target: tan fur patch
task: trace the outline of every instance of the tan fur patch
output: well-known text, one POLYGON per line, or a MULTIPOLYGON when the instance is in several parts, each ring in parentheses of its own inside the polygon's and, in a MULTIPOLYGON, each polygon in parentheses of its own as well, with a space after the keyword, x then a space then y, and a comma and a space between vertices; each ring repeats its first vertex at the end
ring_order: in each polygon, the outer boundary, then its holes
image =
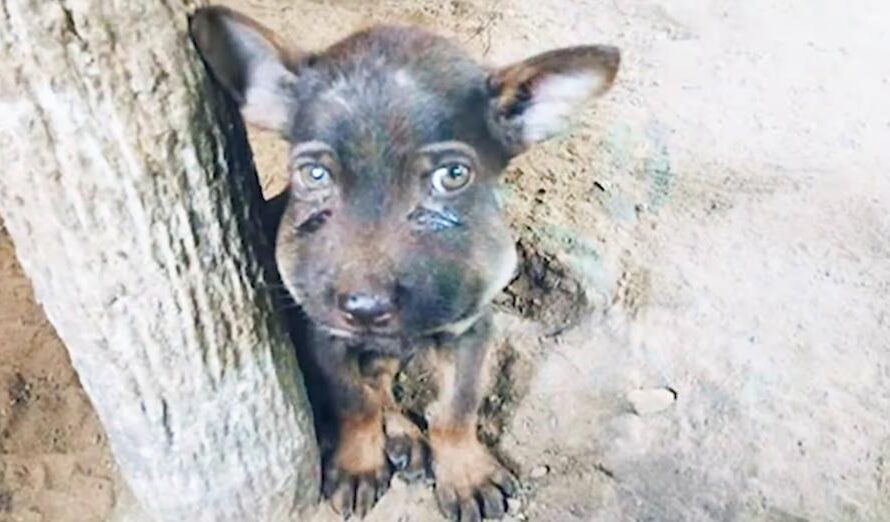
POLYGON ((433 467, 437 484, 454 489, 459 494, 464 495, 488 482, 493 475, 501 469, 500 465, 482 444, 477 439, 475 433, 475 426, 470 425, 466 426, 443 428, 430 428, 430 442, 433 455, 433 467))
MULTIPOLYGON (((427 407, 426 416, 431 427, 438 426, 444 429, 448 429, 456 424, 464 424, 468 423, 475 426, 476 412, 454 412, 454 402, 458 393, 459 379, 457 364, 455 360, 456 354, 448 350, 431 350, 430 362, 435 371, 437 386, 437 396, 435 401, 427 407)), ((470 371, 479 372, 472 384, 477 388, 477 395, 479 400, 489 388, 496 359, 494 350, 488 349, 480 365, 474 365, 470 371)))
POLYGON ((418 439, 422 438, 422 434, 418 426, 398 411, 389 410, 384 413, 384 425, 386 436, 392 438, 401 436, 405 436, 414 439, 418 439))
POLYGON ((440 350, 434 349, 428 355, 429 362, 435 373, 437 386, 437 393, 436 400, 427 407, 426 416, 431 425, 445 425, 450 417, 449 412, 451 403, 455 395, 456 386, 455 372, 456 370, 452 354, 444 353, 440 350))
POLYGON ((341 420, 340 427, 340 433, 335 458, 335 462, 338 467, 353 474, 360 474, 373 472, 385 465, 383 421, 381 410, 377 410, 367 417, 359 419, 346 418, 341 420))
POLYGON ((362 370, 363 374, 373 383, 368 387, 377 397, 382 406, 384 419, 384 430, 387 437, 406 436, 416 440, 422 438, 422 434, 418 426, 404 415, 393 394, 392 387, 395 374, 398 370, 399 364, 398 360, 393 358, 378 358, 362 370))

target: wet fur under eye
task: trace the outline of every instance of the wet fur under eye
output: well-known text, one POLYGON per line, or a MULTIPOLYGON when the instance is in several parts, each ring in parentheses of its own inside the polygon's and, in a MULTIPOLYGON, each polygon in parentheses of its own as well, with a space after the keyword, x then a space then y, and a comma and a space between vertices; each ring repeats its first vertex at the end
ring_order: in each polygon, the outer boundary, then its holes
POLYGON ((332 213, 330 210, 325 209, 312 214, 309 218, 297 226, 297 233, 301 235, 310 234, 316 231, 325 223, 332 213))
POLYGON ((436 231, 459 227, 463 225, 461 218, 454 212, 447 209, 440 211, 433 210, 423 207, 418 207, 411 212, 408 216, 409 220, 425 228, 436 231))

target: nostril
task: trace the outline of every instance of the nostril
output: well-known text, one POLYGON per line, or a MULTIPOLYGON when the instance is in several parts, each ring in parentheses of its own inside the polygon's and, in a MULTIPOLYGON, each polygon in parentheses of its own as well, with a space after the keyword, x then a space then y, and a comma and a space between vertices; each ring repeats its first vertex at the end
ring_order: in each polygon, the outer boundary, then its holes
POLYGON ((365 325, 384 326, 388 323, 392 316, 394 308, 392 300, 384 296, 359 292, 353 293, 341 294, 338 298, 338 304, 340 308, 346 315, 348 321, 365 325))

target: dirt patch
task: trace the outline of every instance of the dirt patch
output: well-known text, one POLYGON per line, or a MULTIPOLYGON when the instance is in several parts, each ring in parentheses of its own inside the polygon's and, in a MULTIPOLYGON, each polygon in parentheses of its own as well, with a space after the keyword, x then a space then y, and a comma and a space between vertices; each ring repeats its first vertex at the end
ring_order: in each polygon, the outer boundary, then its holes
POLYGON ((10 404, 14 411, 26 407, 30 399, 31 395, 30 387, 21 374, 16 371, 12 378, 8 388, 8 393, 10 404))
POLYGON ((508 339, 495 349, 494 379, 489 392, 483 400, 479 410, 479 417, 478 434, 483 443, 492 448, 497 448, 505 431, 509 426, 517 406, 528 391, 532 372, 531 360, 513 345, 513 341, 508 339))
MULTIPOLYGON (((491 382, 479 410, 478 431, 480 439, 491 448, 497 448, 499 442, 511 420, 516 407, 527 392, 532 373, 531 352, 528 345, 518 346, 522 341, 510 338, 502 338, 492 349, 493 362, 491 372, 491 382)), ((427 407, 435 400, 437 392, 434 371, 427 363, 427 359, 420 356, 411 359, 397 375, 394 384, 394 396, 406 414, 425 430, 427 428, 424 416, 427 407)), ((536 344, 533 339, 530 344, 536 344)))
POLYGON ((13 508, 12 501, 12 492, 5 490, 0 490, 0 513, 11 513, 13 508))
POLYGON ((534 245, 528 240, 523 239, 516 243, 520 261, 517 276, 495 302, 504 308, 525 318, 539 322, 553 335, 572 326, 591 312, 592 305, 588 299, 586 289, 576 273, 569 267, 559 261, 553 253, 541 250, 539 245, 534 245))
POLYGON ((0 359, 0 461, 0 513, 6 513, 0 520, 61 520, 97 521, 106 519, 114 501, 116 484, 115 470, 105 437, 89 403, 78 382, 64 348, 34 301, 30 286, 16 262, 11 244, 5 230, 0 228, 0 359))

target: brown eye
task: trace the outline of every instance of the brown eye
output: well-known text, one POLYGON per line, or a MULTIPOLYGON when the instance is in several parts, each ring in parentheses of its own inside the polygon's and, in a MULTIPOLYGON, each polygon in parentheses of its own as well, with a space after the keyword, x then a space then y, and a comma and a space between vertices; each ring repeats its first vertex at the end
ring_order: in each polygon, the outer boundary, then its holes
POLYGON ((326 188, 332 183, 332 178, 330 170, 326 167, 318 163, 308 163, 298 167, 298 177, 301 184, 308 190, 314 190, 326 188))
POLYGON ((439 167, 434 170, 431 175, 431 183, 434 190, 439 193, 444 194, 453 193, 467 186, 471 182, 473 173, 470 167, 462 163, 451 163, 439 167))

